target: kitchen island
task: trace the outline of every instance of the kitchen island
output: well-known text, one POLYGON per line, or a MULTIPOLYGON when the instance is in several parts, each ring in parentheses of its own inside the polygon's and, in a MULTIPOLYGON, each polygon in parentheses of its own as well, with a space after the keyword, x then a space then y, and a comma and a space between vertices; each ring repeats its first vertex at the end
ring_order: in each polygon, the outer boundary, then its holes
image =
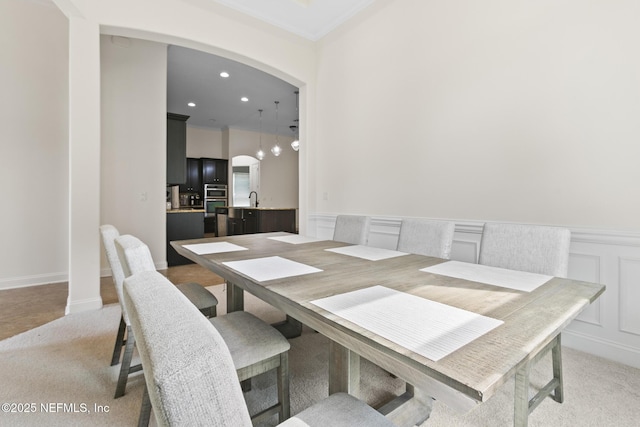
POLYGON ((273 208, 251 207, 230 207, 222 209, 226 209, 227 215, 227 235, 235 235, 282 231, 293 233, 297 233, 296 220, 296 208, 273 208))

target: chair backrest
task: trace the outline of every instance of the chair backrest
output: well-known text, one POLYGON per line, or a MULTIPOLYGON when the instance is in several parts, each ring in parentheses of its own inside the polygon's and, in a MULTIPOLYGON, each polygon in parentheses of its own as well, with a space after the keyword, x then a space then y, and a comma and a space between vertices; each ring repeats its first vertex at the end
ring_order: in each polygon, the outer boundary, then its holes
POLYGON ((145 271, 156 271, 155 266, 148 246, 139 239, 131 235, 123 235, 115 238, 115 245, 120 262, 122 266, 125 277, 145 271))
POLYGON ((450 258, 452 244, 455 228, 454 222, 418 219, 403 219, 401 224, 397 249, 398 251, 436 257, 446 259, 450 258))
POLYGON ((486 265, 562 277, 567 277, 568 268, 570 241, 570 231, 564 228, 554 227, 512 224, 500 224, 488 223, 484 225, 478 263, 486 265))
POLYGON ((120 305, 122 309, 122 315, 125 322, 128 326, 130 323, 129 318, 123 302, 123 281, 125 277, 124 271, 118 256, 115 244, 115 239, 119 237, 119 231, 112 225, 106 224, 99 227, 106 255, 111 269, 113 281, 120 305))
POLYGON ((231 355, 223 339, 214 327, 183 294, 161 274, 155 271, 147 271, 132 275, 124 280, 124 298, 130 314, 131 324, 143 367, 145 380, 157 423, 161 426, 252 426, 231 355))
POLYGON ((337 215, 334 231, 333 240, 346 243, 362 245, 366 245, 368 241, 368 237, 370 225, 370 217, 366 216, 346 215, 337 215))

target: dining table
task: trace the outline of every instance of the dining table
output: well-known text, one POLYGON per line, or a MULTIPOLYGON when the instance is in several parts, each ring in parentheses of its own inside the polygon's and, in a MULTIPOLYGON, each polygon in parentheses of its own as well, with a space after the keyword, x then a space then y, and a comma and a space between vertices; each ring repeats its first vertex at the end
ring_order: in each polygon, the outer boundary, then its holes
POLYGON ((358 397, 360 378, 360 357, 365 358, 406 382, 406 392, 377 409, 398 425, 417 425, 428 418, 435 398, 457 411, 465 412, 490 399, 506 382, 515 377, 514 406, 514 426, 527 426, 529 413, 539 404, 529 400, 529 373, 534 363, 557 341, 566 326, 605 291, 605 285, 575 280, 514 271, 367 246, 350 244, 291 233, 277 232, 205 238, 170 242, 178 253, 220 276, 227 282, 227 308, 228 312, 244 309, 243 292, 248 292, 285 313, 288 320, 282 329, 295 337, 301 323, 329 338, 329 393, 346 392, 358 397))

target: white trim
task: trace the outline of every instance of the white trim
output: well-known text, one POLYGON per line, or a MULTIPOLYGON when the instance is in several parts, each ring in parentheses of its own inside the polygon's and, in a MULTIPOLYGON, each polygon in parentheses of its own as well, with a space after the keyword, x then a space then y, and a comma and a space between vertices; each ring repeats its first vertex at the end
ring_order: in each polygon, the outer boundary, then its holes
POLYGON ((562 345, 571 348, 601 357, 640 369, 640 349, 609 340, 578 332, 567 329, 562 332, 562 345))
MULTIPOLYGON (((112 272, 110 268, 102 268, 100 272, 100 276, 101 278, 106 277, 110 277, 112 276, 112 272)), ((154 266, 156 270, 165 270, 169 267, 168 266, 166 261, 158 263, 154 262, 154 266)))
POLYGON ((75 301, 71 304, 68 300, 65 311, 65 315, 83 312, 88 311, 101 309, 103 307, 102 298, 92 298, 83 300, 75 301))
MULTIPOLYGON (((585 243, 601 244, 617 246, 623 246, 640 247, 640 233, 601 229, 589 229, 577 227, 563 226, 571 231, 571 240, 576 242, 585 243)), ((440 218, 429 218, 434 219, 452 221, 456 224, 455 231, 461 233, 482 234, 482 230, 485 222, 495 222, 493 221, 463 220, 440 218)), ((370 214, 372 225, 377 225, 395 227, 399 228, 402 218, 400 217, 378 217, 370 214)), ((338 214, 326 213, 309 214, 309 222, 316 222, 333 223, 338 214)), ((546 225, 548 224, 536 224, 539 225, 546 225)), ((556 226, 558 225, 547 225, 549 226, 556 226)))
POLYGON ((4 290, 27 287, 34 286, 44 285, 63 282, 68 282, 68 272, 60 272, 58 273, 52 273, 19 277, 3 279, 0 280, 0 290, 4 290))

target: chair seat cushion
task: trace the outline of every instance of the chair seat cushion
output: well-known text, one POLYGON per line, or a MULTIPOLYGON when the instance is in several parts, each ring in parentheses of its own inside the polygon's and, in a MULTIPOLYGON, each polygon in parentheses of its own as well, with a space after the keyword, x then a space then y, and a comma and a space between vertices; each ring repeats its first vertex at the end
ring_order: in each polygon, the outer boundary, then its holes
POLYGON ((336 393, 278 425, 284 427, 324 427, 328 426, 335 427, 395 427, 395 425, 381 414, 363 402, 345 393, 336 393))
POLYGON ((203 286, 197 283, 185 283, 176 285, 177 288, 200 310, 215 306, 218 304, 217 298, 203 286))
POLYGON ((242 311, 238 311, 221 316, 209 319, 223 338, 231 354, 236 370, 241 369, 282 353, 289 350, 290 344, 279 331, 250 313, 242 311))

